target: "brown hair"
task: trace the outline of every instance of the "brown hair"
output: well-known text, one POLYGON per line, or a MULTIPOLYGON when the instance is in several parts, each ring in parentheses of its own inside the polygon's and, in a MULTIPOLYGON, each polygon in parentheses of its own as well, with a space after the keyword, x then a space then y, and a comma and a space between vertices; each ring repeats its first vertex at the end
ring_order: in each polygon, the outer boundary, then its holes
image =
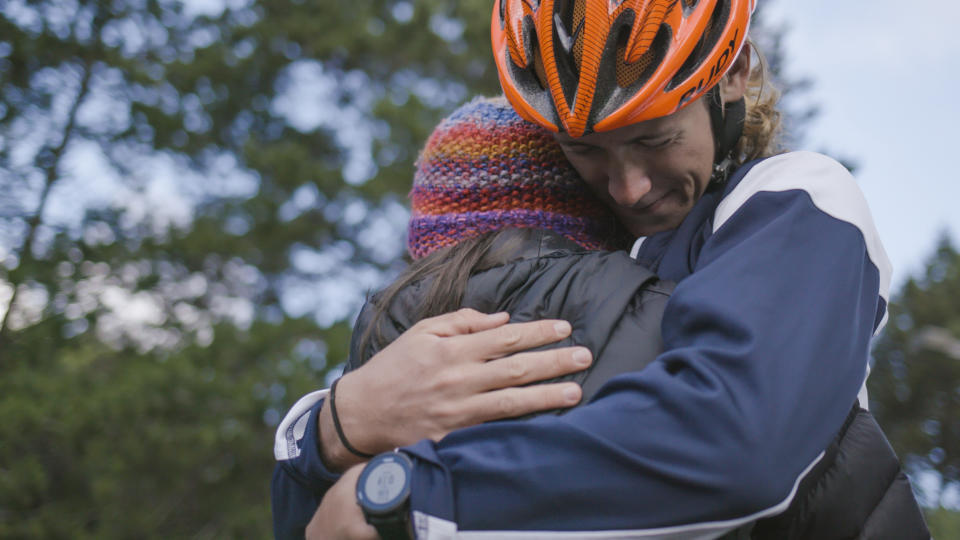
POLYGON ((380 329, 382 321, 394 300, 403 289, 418 282, 429 287, 426 293, 419 300, 417 309, 411 320, 416 321, 457 310, 461 307, 469 276, 506 263, 516 256, 519 246, 529 239, 542 234, 540 230, 527 228, 509 228, 483 234, 479 236, 461 240, 457 244, 439 249, 422 258, 413 261, 390 286, 369 299, 370 306, 375 310, 360 340, 357 351, 364 355, 372 348, 377 351, 388 344, 380 329))

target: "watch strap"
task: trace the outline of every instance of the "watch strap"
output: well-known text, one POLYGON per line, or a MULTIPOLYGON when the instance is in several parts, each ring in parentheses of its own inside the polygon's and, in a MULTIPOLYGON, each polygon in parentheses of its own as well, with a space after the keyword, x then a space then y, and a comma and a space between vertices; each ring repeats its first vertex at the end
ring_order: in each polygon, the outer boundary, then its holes
POLYGON ((409 511, 404 511, 389 517, 379 517, 367 516, 367 522, 376 528, 381 540, 411 540, 409 521, 409 511))
POLYGON ((378 454, 366 465, 357 480, 357 501, 363 512, 366 522, 376 528, 382 540, 410 540, 414 537, 411 526, 410 505, 410 483, 413 464, 408 456, 398 451, 378 454))

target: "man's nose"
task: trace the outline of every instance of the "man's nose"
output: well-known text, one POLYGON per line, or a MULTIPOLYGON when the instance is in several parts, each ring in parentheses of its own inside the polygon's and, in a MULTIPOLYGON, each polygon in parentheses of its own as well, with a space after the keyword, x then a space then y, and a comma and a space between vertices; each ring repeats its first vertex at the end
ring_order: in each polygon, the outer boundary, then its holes
POLYGON ((653 187, 648 173, 641 165, 628 160, 615 160, 616 162, 611 164, 609 171, 608 184, 607 188, 609 194, 618 205, 628 207, 636 205, 653 187))

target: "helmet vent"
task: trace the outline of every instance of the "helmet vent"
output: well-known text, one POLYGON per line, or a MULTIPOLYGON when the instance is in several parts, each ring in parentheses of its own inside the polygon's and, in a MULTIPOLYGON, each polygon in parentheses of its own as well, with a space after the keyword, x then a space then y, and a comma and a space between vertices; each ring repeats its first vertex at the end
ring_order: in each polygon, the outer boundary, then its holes
POLYGON ((586 9, 585 4, 586 0, 558 0, 554 7, 554 19, 563 50, 572 55, 575 68, 579 73, 581 67, 584 43, 583 38, 583 27, 585 20, 586 9))
MULTIPOLYGON (((729 2, 723 1, 717 1, 705 31, 700 40, 691 53, 666 87, 669 92, 685 82, 700 66, 716 45, 723 31, 730 14, 729 2)), ((691 1, 696 4, 699 0, 684 0, 684 8, 691 1)))
POLYGON ((553 15, 555 23, 558 23, 568 30, 572 35, 572 31, 575 27, 573 14, 575 9, 575 4, 581 0, 556 0, 553 7, 554 8, 553 15))
POLYGON ((616 57, 616 72, 617 82, 620 87, 625 88, 634 84, 643 77, 654 62, 656 55, 655 51, 653 47, 649 48, 636 62, 630 63, 625 62, 626 48, 626 43, 624 39, 618 45, 616 57))
POLYGON ((614 24, 615 32, 611 34, 605 48, 604 60, 601 64, 594 105, 591 109, 589 125, 593 125, 626 103, 651 77, 663 61, 672 38, 672 28, 667 24, 661 24, 648 50, 636 62, 630 63, 625 62, 626 44, 629 38, 631 25, 634 24, 635 14, 632 10, 626 10, 614 24))
POLYGON ((615 71, 617 84, 623 89, 646 81, 652 74, 660 63, 665 53, 670 32, 668 26, 662 24, 650 47, 641 56, 636 62, 626 63, 626 46, 629 36, 629 28, 623 26, 617 40, 617 46, 615 71))
POLYGON ((533 64, 536 77, 542 89, 547 89, 548 85, 546 72, 542 58, 542 56, 535 46, 533 56, 533 64))
POLYGON ((689 14, 698 5, 700 0, 682 0, 682 7, 685 14, 689 14))
POLYGON ((575 29, 574 32, 575 40, 573 46, 574 58, 576 65, 579 71, 582 62, 583 44, 583 33, 581 28, 584 23, 586 9, 585 8, 585 0, 575 0, 573 8, 573 19, 571 27, 575 29))
POLYGON ((549 121, 556 125, 559 121, 548 88, 547 79, 537 34, 534 30, 534 22, 532 17, 526 15, 522 22, 523 41, 525 46, 524 57, 533 60, 527 65, 519 65, 514 62, 509 50, 505 51, 504 65, 508 67, 511 79, 518 90, 523 93, 528 103, 540 114, 549 121))

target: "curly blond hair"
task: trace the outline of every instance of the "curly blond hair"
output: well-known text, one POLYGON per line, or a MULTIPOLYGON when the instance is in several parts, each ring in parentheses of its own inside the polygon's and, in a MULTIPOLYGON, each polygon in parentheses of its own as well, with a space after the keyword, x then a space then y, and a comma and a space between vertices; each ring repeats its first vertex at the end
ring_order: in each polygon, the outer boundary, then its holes
POLYGON ((781 113, 777 107, 780 96, 780 92, 772 82, 765 57, 752 40, 747 40, 757 61, 751 69, 744 98, 746 105, 746 114, 742 136, 735 147, 734 155, 739 163, 775 155, 783 151, 781 143, 781 113))

